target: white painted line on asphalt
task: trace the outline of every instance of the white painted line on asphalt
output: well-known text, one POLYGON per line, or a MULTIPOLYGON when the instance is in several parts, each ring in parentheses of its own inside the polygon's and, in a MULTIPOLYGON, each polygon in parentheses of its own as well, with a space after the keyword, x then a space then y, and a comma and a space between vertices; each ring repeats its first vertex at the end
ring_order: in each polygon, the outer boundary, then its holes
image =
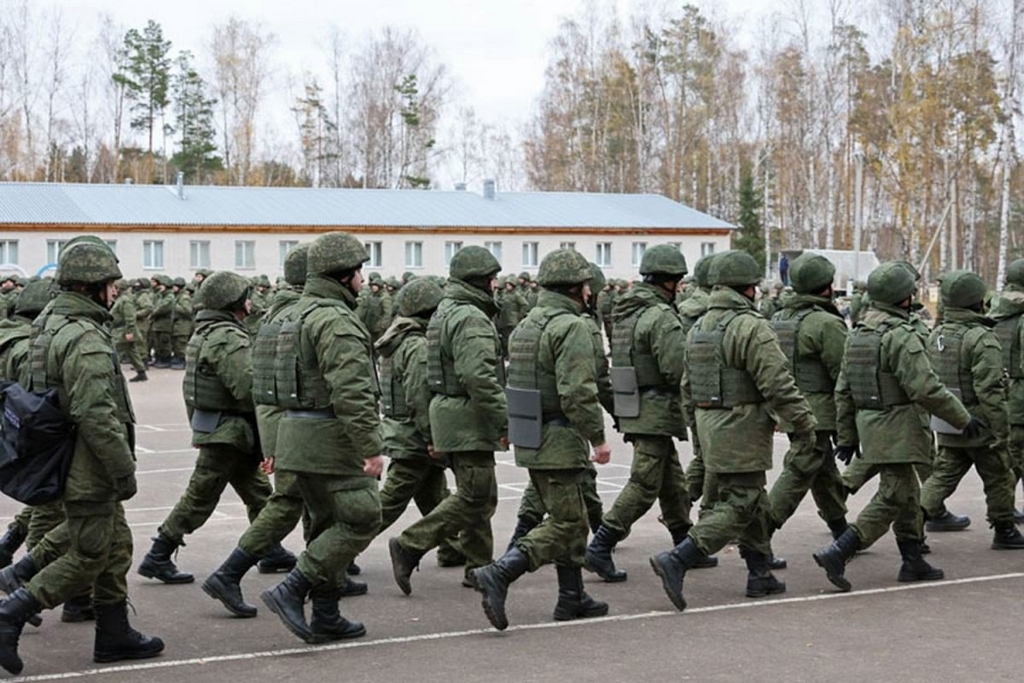
MULTIPOLYGON (((143 663, 6 679, 12 683, 63 680, 117 673, 132 672, 281 657, 314 652, 326 652, 451 639, 498 633, 492 628, 482 628, 462 631, 434 633, 323 645, 175 660, 160 660, 143 663)), ((690 609, 682 617, 740 609, 762 608, 801 603, 879 595, 916 590, 926 590, 954 586, 1024 578, 1024 572, 1010 573, 931 582, 924 582, 842 593, 833 592, 816 595, 715 605, 690 609)), ((509 627, 508 632, 585 627, 596 624, 623 622, 680 615, 677 611, 655 611, 642 613, 610 616, 572 621, 529 624, 509 627)))
POLYGON ((150 470, 136 471, 136 475, 169 473, 182 472, 190 472, 194 470, 194 467, 185 467, 181 468, 173 468, 150 470))

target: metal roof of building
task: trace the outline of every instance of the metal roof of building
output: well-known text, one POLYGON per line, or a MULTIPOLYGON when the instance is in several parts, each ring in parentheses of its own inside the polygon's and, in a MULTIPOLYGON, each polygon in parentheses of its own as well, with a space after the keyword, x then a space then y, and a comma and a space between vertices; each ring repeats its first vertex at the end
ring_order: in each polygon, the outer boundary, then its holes
POLYGON ((544 192, 498 192, 492 200, 469 191, 446 191, 184 186, 184 199, 180 199, 174 186, 28 183, 0 183, 0 224, 257 226, 358 226, 450 228, 543 228, 729 229, 734 226, 659 195, 544 192))

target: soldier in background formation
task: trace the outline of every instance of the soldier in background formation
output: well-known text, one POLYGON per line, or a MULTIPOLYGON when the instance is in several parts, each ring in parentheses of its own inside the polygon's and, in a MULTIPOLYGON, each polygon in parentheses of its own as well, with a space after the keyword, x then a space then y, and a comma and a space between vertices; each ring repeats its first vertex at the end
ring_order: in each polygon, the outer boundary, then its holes
POLYGON ((111 331, 117 353, 120 358, 129 362, 136 374, 128 381, 133 382, 146 381, 148 378, 145 365, 138 351, 137 338, 139 336, 137 312, 134 298, 129 294, 129 282, 123 279, 117 282, 118 295, 111 309, 112 322, 111 331))

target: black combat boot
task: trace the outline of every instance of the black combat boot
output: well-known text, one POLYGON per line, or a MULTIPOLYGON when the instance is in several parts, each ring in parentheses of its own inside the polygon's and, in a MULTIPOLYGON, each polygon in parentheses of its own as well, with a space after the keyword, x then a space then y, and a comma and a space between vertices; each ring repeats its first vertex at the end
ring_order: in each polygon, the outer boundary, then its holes
POLYGON ((1024 535, 1018 530, 1013 522, 1001 522, 993 525, 994 531, 992 546, 993 549, 1024 549, 1024 535))
POLYGON ((164 642, 158 637, 145 635, 132 628, 129 622, 126 600, 113 605, 95 605, 96 618, 93 660, 97 663, 105 663, 128 659, 143 659, 158 656, 164 649, 164 642))
POLYGON ((847 528, 831 545, 817 553, 812 554, 816 563, 825 570, 829 581, 843 592, 851 591, 852 586, 849 581, 844 577, 845 565, 861 546, 860 540, 853 528, 847 528))
POLYGON ((700 551, 692 539, 687 537, 681 544, 668 551, 662 552, 650 558, 650 563, 656 575, 661 578, 664 590, 675 607, 680 611, 686 610, 686 602, 682 593, 684 579, 687 571, 695 567, 698 562, 707 555, 700 551))
POLYGON ((413 570, 417 570, 422 554, 410 552, 402 546, 397 538, 391 537, 388 546, 393 570, 393 574, 397 584, 405 595, 411 594, 411 585, 410 578, 413 570))
POLYGON ((482 605, 489 622, 498 630, 505 630, 508 626, 505 605, 509 585, 528 570, 529 562, 527 557, 519 548, 513 547, 497 560, 483 567, 472 570, 471 575, 475 590, 483 595, 482 605))
POLYGON ((350 578, 346 577, 346 582, 339 590, 338 597, 352 597, 364 595, 368 593, 368 587, 366 583, 354 580, 350 578))
POLYGON ((603 515, 594 513, 596 514, 588 517, 588 523, 591 533, 595 535, 600 528, 603 522, 603 515))
POLYGON ((24 588, 19 588, 0 601, 0 665, 9 672, 16 675, 22 671, 23 663, 18 653, 18 643, 23 627, 29 617, 38 613, 43 608, 33 596, 24 588))
POLYGON ((261 599, 270 610, 279 617, 288 630, 307 643, 323 642, 321 638, 313 633, 305 618, 304 605, 305 599, 312 587, 309 581, 302 575, 298 569, 294 569, 286 575, 282 582, 273 588, 261 593, 261 599))
POLYGON ((257 558, 240 548, 236 547, 224 562, 202 585, 202 590, 211 597, 220 601, 228 611, 238 617, 249 618, 257 616, 258 611, 256 607, 245 602, 240 586, 240 582, 244 576, 257 562, 257 558))
POLYGON ((899 582, 907 582, 939 580, 944 579, 944 573, 941 569, 934 567, 922 558, 919 541, 897 540, 898 545, 903 561, 897 578, 899 582))
POLYGON ((346 573, 351 576, 356 576, 361 574, 361 570, 360 566, 353 562, 346 568, 346 573))
POLYGON ((608 613, 608 604, 594 599, 584 591, 582 568, 556 565, 558 584, 558 598, 553 615, 554 620, 563 621, 604 616, 608 613))
MULTIPOLYGON (((692 568, 694 569, 709 568, 713 568, 717 567, 719 563, 718 558, 714 556, 703 555, 697 561, 692 568)), ((675 531, 670 530, 674 547, 678 546, 685 541, 692 525, 675 531)))
POLYGON ((335 594, 329 594, 320 595, 314 594, 311 601, 312 607, 311 630, 319 642, 344 640, 361 637, 366 634, 366 627, 361 622, 352 622, 340 615, 338 603, 339 596, 335 594))
POLYGON ((777 556, 773 553, 768 555, 766 559, 769 569, 774 570, 783 570, 787 568, 788 564, 785 558, 777 556))
POLYGON ((622 537, 612 529, 602 524, 592 538, 586 550, 585 559, 585 568, 595 573, 606 582, 624 582, 627 578, 627 572, 616 569, 612 556, 613 549, 622 537))
POLYGON ((65 602, 62 608, 61 621, 65 623, 77 623, 95 620, 95 612, 92 603, 92 597, 91 592, 85 594, 71 599, 65 602))
POLYGON ((24 542, 26 538, 26 534, 22 528, 16 524, 12 524, 3 535, 0 539, 0 568, 8 567, 12 562, 14 555, 24 542))
POLYGON ((930 518, 926 517, 925 530, 929 532, 941 532, 958 531, 966 529, 970 525, 971 521, 969 517, 957 515, 948 511, 944 506, 942 512, 937 516, 930 518))
POLYGON ((142 370, 137 372, 133 377, 128 380, 130 382, 143 382, 148 381, 148 376, 146 370, 142 370))
POLYGON ((153 545, 140 564, 137 571, 143 577, 156 579, 166 584, 178 584, 191 583, 195 580, 192 573, 180 572, 171 557, 176 551, 179 544, 168 539, 161 534, 153 538, 153 545))
POLYGON ((840 519, 832 520, 827 522, 828 527, 834 539, 838 539, 848 528, 848 524, 846 518, 838 518, 840 519))
POLYGON ((286 549, 278 542, 267 551, 258 562, 258 572, 262 574, 287 573, 295 567, 298 558, 291 552, 286 549))
POLYGON ((512 535, 505 552, 512 549, 517 541, 528 533, 540 523, 525 517, 519 517, 512 535))
POLYGON ((0 590, 9 595, 29 582, 38 571, 30 552, 21 558, 14 564, 0 570, 0 590))
POLYGON ((773 576, 769 567, 768 556, 748 548, 740 547, 740 554, 746 562, 748 573, 746 588, 746 596, 753 598, 782 593, 787 589, 784 582, 780 581, 773 576))

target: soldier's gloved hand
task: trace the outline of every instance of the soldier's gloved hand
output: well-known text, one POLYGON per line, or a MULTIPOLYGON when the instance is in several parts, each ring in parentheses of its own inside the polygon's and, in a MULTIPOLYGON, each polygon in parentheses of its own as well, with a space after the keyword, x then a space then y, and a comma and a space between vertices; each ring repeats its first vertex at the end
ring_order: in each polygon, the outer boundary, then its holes
POLYGON ((834 457, 838 460, 842 461, 845 465, 849 465, 855 456, 859 455, 857 446, 836 446, 833 453, 834 457))
POLYGON ((970 421, 963 431, 964 435, 971 438, 981 436, 988 427, 983 421, 975 416, 971 416, 970 421))
POLYGON ((130 499, 136 495, 137 491, 137 482, 134 474, 118 478, 115 482, 115 491, 118 502, 130 499))

